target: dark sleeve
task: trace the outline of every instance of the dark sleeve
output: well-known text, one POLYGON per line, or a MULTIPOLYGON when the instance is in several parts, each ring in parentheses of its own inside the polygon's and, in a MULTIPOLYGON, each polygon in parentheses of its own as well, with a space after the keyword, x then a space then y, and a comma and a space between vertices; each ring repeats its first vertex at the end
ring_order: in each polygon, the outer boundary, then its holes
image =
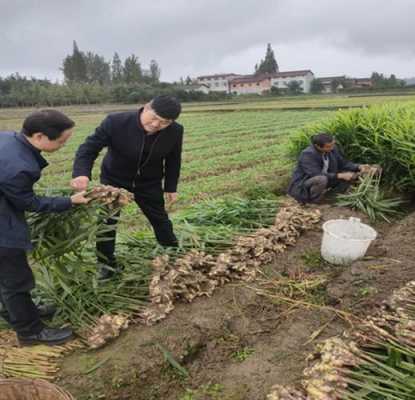
POLYGON ((62 212, 70 209, 72 205, 70 197, 55 197, 37 196, 33 190, 33 180, 29 172, 19 172, 17 175, 1 183, 1 191, 9 202, 19 211, 42 212, 62 212))
POLYGON ((177 187, 180 174, 181 164, 182 147, 183 135, 183 129, 181 128, 180 135, 172 151, 166 156, 165 163, 165 174, 164 191, 167 192, 173 193, 177 191, 177 187))
POLYGON ((327 176, 330 182, 336 181, 336 173, 329 172, 324 174, 320 164, 313 154, 309 153, 303 153, 300 158, 299 163, 300 167, 309 178, 311 178, 319 175, 323 175, 327 176))
POLYGON ((85 176, 91 178, 91 174, 94 162, 102 149, 110 144, 111 121, 109 117, 107 117, 95 131, 92 135, 88 136, 86 140, 79 148, 76 153, 75 160, 74 160, 72 177, 85 176))
POLYGON ((339 150, 337 150, 337 154, 336 154, 338 161, 339 171, 347 171, 358 172, 359 170, 359 164, 356 164, 346 159, 345 158, 339 150))

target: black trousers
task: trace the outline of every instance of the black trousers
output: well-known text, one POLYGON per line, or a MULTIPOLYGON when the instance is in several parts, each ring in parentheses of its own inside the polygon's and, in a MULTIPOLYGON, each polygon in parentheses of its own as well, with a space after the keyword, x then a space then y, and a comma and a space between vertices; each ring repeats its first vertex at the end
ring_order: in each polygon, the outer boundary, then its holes
POLYGON ((329 189, 331 194, 337 194, 346 192, 352 183, 348 181, 338 180, 334 184, 330 185, 327 177, 323 175, 318 175, 305 181, 304 185, 307 190, 308 194, 308 202, 315 203, 319 203, 323 198, 329 189))
MULTIPOLYGON (((134 194, 134 198, 136 203, 151 224, 158 242, 161 246, 177 246, 177 239, 173 231, 173 226, 165 209, 164 194, 160 184, 138 189, 134 194)), ((115 250, 116 234, 116 229, 106 233, 104 237, 97 237, 97 255, 98 261, 107 264, 111 266, 115 266, 115 258, 114 254, 115 250)), ((117 225, 117 218, 110 218, 105 222, 109 225, 117 225)))
POLYGON ((35 284, 33 273, 27 262, 26 252, 22 249, 6 248, 0 247, 0 301, 2 304, 3 310, 1 314, 11 325, 16 332, 21 336, 25 336, 39 333, 44 326, 40 319, 38 310, 32 299, 30 292, 34 288, 35 284))

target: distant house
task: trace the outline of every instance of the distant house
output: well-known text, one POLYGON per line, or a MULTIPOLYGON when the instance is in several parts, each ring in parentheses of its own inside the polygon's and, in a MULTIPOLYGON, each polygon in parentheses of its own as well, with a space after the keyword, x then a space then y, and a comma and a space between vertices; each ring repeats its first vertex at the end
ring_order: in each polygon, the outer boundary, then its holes
POLYGON ((197 77, 197 82, 200 84, 205 84, 209 86, 210 91, 226 92, 229 93, 229 82, 235 78, 239 77, 239 75, 232 73, 226 74, 218 74, 201 76, 197 77))
POLYGON ((317 78, 320 83, 321 83, 323 88, 322 93, 331 93, 336 92, 345 88, 346 77, 344 75, 342 76, 321 77, 317 78))
POLYGON ((369 78, 352 78, 347 80, 348 86, 349 87, 352 89, 369 89, 373 88, 373 83, 371 79, 369 78))
POLYGON ((290 81, 298 81, 304 93, 310 92, 311 83, 314 78, 314 73, 310 70, 297 70, 295 71, 289 71, 279 72, 272 74, 248 75, 238 75, 233 73, 227 74, 219 74, 200 76, 197 79, 198 84, 204 84, 208 85, 210 91, 219 91, 237 94, 262 94, 265 92, 270 91, 273 86, 283 90, 287 90, 290 81))
POLYGON ((248 75, 232 79, 229 83, 230 87, 230 92, 234 94, 261 94, 271 89, 271 76, 266 74, 257 76, 253 75, 248 75))
POLYGON ((340 90, 347 89, 351 90, 370 89, 373 87, 373 81, 369 78, 348 78, 343 75, 342 76, 320 77, 316 79, 322 84, 323 88, 323 93, 334 93, 340 90))
POLYGON ((314 78, 314 73, 310 70, 297 70, 295 71, 291 71, 279 72, 271 75, 271 85, 279 89, 286 90, 290 81, 297 81, 300 85, 303 90, 303 93, 310 93, 311 83, 314 78))
POLYGON ((262 94, 265 92, 270 91, 273 86, 283 91, 287 90, 291 81, 298 81, 304 93, 308 93, 310 90, 311 83, 314 78, 314 75, 311 70, 299 70, 297 71, 291 71, 279 72, 272 74, 248 75, 233 79, 230 83, 230 92, 236 94, 262 94))
POLYGON ((202 92, 206 94, 210 93, 210 89, 208 85, 206 84, 192 84, 190 85, 185 85, 180 88, 184 90, 187 92, 195 91, 196 92, 202 92))

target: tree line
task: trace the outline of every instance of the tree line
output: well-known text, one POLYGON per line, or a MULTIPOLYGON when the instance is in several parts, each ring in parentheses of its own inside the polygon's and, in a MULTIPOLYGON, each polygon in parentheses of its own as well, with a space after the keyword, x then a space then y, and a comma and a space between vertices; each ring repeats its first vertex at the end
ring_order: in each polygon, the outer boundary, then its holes
POLYGON ((132 54, 123 61, 116 51, 110 63, 100 55, 90 51, 86 52, 81 51, 74 40, 72 52, 63 59, 61 70, 64 76, 64 83, 54 83, 47 79, 29 78, 16 73, 6 77, 0 77, 0 107, 29 107, 46 106, 51 107, 69 105, 113 103, 137 103, 147 101, 157 95, 165 94, 175 96, 182 101, 211 101, 224 99, 229 95, 219 92, 207 94, 190 90, 181 83, 168 83, 160 81, 161 70, 156 60, 151 60, 148 69, 143 68, 137 56, 132 54))
POLYGON ((63 73, 66 84, 79 83, 97 83, 102 85, 119 84, 136 84, 140 83, 149 84, 157 84, 160 78, 161 70, 156 60, 151 60, 148 70, 143 68, 137 56, 133 54, 126 58, 123 62, 116 51, 111 62, 108 61, 103 57, 90 51, 86 52, 80 51, 76 42, 74 40, 72 54, 65 57, 61 69, 63 73))
POLYGON ((229 95, 219 92, 214 92, 207 94, 200 92, 186 90, 179 85, 168 83, 149 84, 141 83, 126 83, 103 85, 97 82, 89 83, 75 83, 67 84, 53 83, 47 80, 23 77, 18 74, 14 74, 5 78, 0 78, 0 107, 34 107, 43 106, 52 107, 70 105, 114 103, 134 104, 148 101, 157 95, 165 94, 174 96, 183 102, 190 101, 212 101, 225 99, 229 95))
MULTIPOLYGON (((4 78, 0 77, 0 107, 47 106, 51 107, 69 105, 113 103, 138 103, 147 101, 157 95, 164 94, 175 96, 182 101, 212 101, 225 99, 233 95, 222 92, 211 92, 207 94, 193 90, 192 85, 193 81, 189 76, 176 83, 160 82, 161 69, 156 60, 151 60, 148 68, 144 68, 134 53, 122 60, 116 51, 111 61, 107 61, 104 57, 91 51, 81 51, 74 40, 72 52, 63 59, 61 68, 64 78, 64 83, 54 83, 46 79, 27 78, 16 73, 4 78)), ((380 73, 374 72, 370 78, 374 86, 369 90, 386 90, 403 87, 406 83, 392 74, 388 77, 380 73)), ((259 75, 276 73, 279 69, 271 44, 268 43, 265 56, 255 67, 254 74, 259 75)), ((299 81, 288 82, 286 89, 272 88, 268 94, 272 96, 301 94, 303 90, 299 81)), ((334 79, 331 83, 331 92, 346 91, 353 91, 353 79, 334 79)), ((322 93, 325 89, 321 80, 317 78, 312 81, 311 88, 311 93, 322 93)))
MULTIPOLYGON (((396 77, 396 75, 392 74, 388 77, 383 74, 384 73, 373 72, 369 79, 371 82, 372 86, 364 89, 364 91, 372 90, 380 90, 397 89, 404 88, 406 85, 405 81, 396 77)), ((339 92, 352 92, 358 90, 354 86, 355 78, 335 78, 331 80, 330 85, 330 89, 332 93, 339 92)), ((311 86, 311 93, 317 94, 323 92, 325 89, 321 79, 317 78, 312 81, 311 86)))

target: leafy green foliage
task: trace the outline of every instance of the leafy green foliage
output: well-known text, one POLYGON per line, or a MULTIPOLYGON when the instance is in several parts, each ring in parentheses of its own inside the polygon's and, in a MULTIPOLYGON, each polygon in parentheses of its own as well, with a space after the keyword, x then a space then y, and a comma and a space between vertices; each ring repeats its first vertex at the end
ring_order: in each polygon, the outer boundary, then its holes
POLYGON ((244 348, 233 353, 232 353, 231 357, 235 360, 239 362, 242 362, 246 360, 251 355, 256 351, 253 348, 245 347, 244 348))
POLYGON ((103 283, 98 281, 96 268, 95 247, 95 238, 97 234, 104 235, 112 229, 103 222, 110 216, 108 209, 100 205, 90 206, 75 207, 65 213, 55 214, 31 214, 28 219, 35 248, 31 254, 34 264, 37 283, 37 293, 45 302, 57 304, 59 310, 55 323, 70 322, 74 327, 81 328, 93 323, 96 317, 104 313, 119 312, 126 312, 133 313, 139 311, 145 303, 148 295, 148 281, 150 274, 149 264, 131 249, 120 248, 118 259, 120 265, 124 267, 124 273, 110 282, 103 283))
POLYGON ((292 80, 288 82, 287 87, 288 93, 294 95, 300 94, 303 92, 303 88, 300 82, 301 81, 294 80, 292 80))
POLYGON ((369 175, 365 177, 361 177, 359 184, 351 189, 349 193, 337 195, 337 201, 338 205, 361 211, 367 215, 368 215, 371 221, 376 221, 381 219, 387 222, 390 222, 390 218, 400 215, 403 202, 401 198, 386 198, 384 193, 380 187, 380 177, 376 177, 369 175))
POLYGON ((279 68, 278 69, 278 64, 275 58, 274 52, 272 48, 270 43, 268 43, 267 46, 265 58, 260 61, 260 64, 255 66, 255 74, 259 75, 261 74, 270 73, 270 74, 278 72, 279 68))
POLYGON ((362 366, 347 373, 349 385, 348 391, 344 395, 344 399, 349 400, 411 400, 415 398, 415 361, 414 363, 415 352, 407 346, 400 344, 388 344, 386 343, 373 350, 368 350, 359 356, 366 361, 362 366))
POLYGON ((175 216, 175 220, 179 223, 184 221, 198 225, 208 226, 215 225, 230 225, 239 228, 252 228, 271 224, 277 209, 277 204, 276 200, 259 199, 248 199, 233 197, 228 198, 202 201, 191 208, 182 211, 179 215, 175 216))
POLYGON ((319 132, 327 132, 333 134, 348 159, 358 163, 379 164, 383 167, 383 180, 385 184, 399 191, 407 191, 415 189, 415 103, 401 104, 396 103, 360 109, 338 111, 334 118, 328 119, 316 124, 310 125, 300 131, 292 138, 290 146, 290 153, 292 157, 297 157, 302 150, 309 145, 311 136, 319 132))

